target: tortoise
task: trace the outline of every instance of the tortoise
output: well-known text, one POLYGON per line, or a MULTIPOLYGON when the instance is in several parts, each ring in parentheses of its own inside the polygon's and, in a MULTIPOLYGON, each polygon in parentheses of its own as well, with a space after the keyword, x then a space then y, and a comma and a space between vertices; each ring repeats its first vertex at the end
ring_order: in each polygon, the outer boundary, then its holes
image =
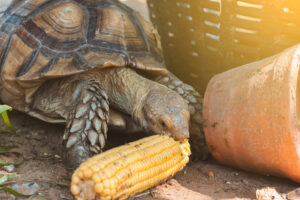
POLYGON ((140 129, 153 134, 168 134, 179 140, 189 137, 189 130, 196 130, 192 134, 202 134, 199 128, 201 124, 201 111, 202 101, 199 94, 190 86, 184 83, 166 69, 159 43, 159 37, 151 25, 136 12, 127 6, 115 0, 9 0, 1 2, 0 31, 1 78, 0 97, 2 101, 20 111, 50 123, 66 123, 66 128, 63 137, 68 163, 75 167, 87 158, 103 150, 107 137, 108 127, 117 127, 129 131, 140 129))

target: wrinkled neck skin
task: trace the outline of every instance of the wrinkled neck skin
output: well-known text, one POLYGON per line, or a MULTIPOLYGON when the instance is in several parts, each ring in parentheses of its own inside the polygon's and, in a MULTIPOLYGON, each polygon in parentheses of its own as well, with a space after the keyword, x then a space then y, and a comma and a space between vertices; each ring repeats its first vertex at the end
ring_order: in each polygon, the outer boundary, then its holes
POLYGON ((134 120, 146 130, 148 129, 146 121, 142 111, 143 103, 145 99, 151 90, 163 87, 165 87, 155 82, 145 78, 139 75, 133 70, 129 68, 121 68, 113 67, 115 68, 110 68, 98 71, 100 72, 91 73, 88 75, 92 74, 94 80, 100 80, 100 84, 101 86, 109 96, 110 105, 125 113, 126 113, 132 116, 134 120))

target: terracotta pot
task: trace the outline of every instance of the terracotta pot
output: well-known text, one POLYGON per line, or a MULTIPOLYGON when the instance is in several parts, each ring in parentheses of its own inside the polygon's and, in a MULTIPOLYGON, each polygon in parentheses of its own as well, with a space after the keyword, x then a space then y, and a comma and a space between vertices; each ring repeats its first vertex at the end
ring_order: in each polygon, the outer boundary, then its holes
POLYGON ((300 91, 298 78, 300 63, 300 45, 299 45, 286 50, 279 54, 260 61, 248 64, 214 76, 210 81, 205 94, 203 115, 204 121, 204 129, 206 138, 210 151, 217 160, 224 164, 247 170, 273 175, 288 177, 300 183, 300 96, 299 98, 300 91))

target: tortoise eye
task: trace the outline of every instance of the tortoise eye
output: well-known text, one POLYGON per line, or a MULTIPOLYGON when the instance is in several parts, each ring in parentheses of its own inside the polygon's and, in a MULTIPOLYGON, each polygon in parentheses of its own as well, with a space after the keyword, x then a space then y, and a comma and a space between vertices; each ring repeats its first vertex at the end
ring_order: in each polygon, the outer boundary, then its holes
POLYGON ((167 127, 167 126, 165 122, 163 121, 162 120, 161 125, 165 130, 167 127))
POLYGON ((160 121, 160 126, 161 124, 162 128, 166 130, 166 129, 170 129, 172 126, 172 122, 168 117, 164 116, 165 117, 162 117, 160 121))

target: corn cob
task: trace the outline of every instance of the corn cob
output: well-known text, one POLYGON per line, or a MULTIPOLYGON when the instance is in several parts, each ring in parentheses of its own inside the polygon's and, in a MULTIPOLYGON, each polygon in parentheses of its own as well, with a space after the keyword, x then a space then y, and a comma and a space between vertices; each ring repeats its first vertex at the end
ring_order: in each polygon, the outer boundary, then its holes
POLYGON ((79 166, 72 176, 71 191, 77 200, 103 200, 126 199, 135 194, 152 187, 170 177, 183 168, 189 162, 190 148, 187 140, 181 143, 174 141, 171 137, 155 135, 115 148, 90 158, 79 166))

